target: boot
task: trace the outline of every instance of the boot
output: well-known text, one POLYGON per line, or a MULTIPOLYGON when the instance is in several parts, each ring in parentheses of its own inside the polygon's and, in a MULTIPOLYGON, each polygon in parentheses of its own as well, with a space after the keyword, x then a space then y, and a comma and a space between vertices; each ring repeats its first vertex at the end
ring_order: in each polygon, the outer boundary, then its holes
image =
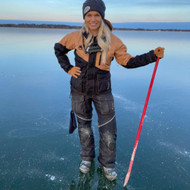
POLYGON ((86 161, 82 160, 80 164, 80 167, 79 168, 81 172, 85 174, 89 172, 91 167, 91 162, 90 161, 86 161))
POLYGON ((117 174, 115 170, 115 168, 107 168, 103 166, 103 171, 105 176, 109 181, 113 181, 116 180, 117 176, 117 174))

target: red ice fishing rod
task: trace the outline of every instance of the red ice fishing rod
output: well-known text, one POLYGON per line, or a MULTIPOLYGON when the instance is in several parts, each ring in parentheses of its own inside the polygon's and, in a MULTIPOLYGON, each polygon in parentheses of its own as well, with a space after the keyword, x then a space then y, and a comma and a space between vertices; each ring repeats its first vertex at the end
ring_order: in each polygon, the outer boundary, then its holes
POLYGON ((124 188, 127 184, 129 180, 133 164, 137 148, 139 140, 142 127, 146 111, 148 105, 149 99, 151 92, 153 84, 157 69, 159 61, 159 59, 158 57, 153 71, 153 72, 149 88, 146 99, 143 111, 140 122, 138 131, 135 142, 131 158, 129 166, 128 171, 125 178, 124 185, 123 184, 124 188))

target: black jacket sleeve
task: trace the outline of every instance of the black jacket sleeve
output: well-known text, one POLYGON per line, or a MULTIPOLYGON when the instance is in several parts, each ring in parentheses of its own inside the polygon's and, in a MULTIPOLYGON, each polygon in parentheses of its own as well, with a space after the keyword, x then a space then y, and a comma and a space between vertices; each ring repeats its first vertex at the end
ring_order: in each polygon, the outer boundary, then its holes
POLYGON ((66 72, 68 72, 73 66, 71 65, 69 60, 66 54, 70 51, 70 50, 66 48, 66 47, 59 43, 56 43, 54 47, 55 53, 56 56, 60 65, 65 71, 66 72))
POLYGON ((127 64, 128 65, 126 65, 122 67, 129 68, 135 68, 147 65, 148 64, 156 61, 157 57, 154 53, 153 49, 152 51, 149 52, 141 55, 138 55, 135 57, 130 58, 130 59, 127 64))

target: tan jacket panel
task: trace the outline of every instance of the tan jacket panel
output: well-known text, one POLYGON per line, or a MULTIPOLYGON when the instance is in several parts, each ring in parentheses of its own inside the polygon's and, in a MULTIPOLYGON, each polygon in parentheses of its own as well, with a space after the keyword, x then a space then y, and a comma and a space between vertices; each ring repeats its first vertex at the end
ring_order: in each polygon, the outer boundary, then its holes
MULTIPOLYGON (((95 66, 100 69, 109 71, 110 70, 110 66, 113 58, 114 56, 118 64, 123 65, 127 65, 127 64, 129 60, 132 56, 131 55, 127 53, 127 48, 120 39, 113 34, 111 34, 111 47, 109 51, 108 50, 107 61, 105 65, 100 62, 101 52, 99 52, 97 53, 95 66)), ((89 54, 86 54, 83 45, 82 38, 82 34, 80 30, 71 33, 65 36, 59 43, 66 47, 67 49, 71 50, 75 49, 77 54, 83 59, 88 62, 89 60, 89 54)))
POLYGON ((74 50, 75 49, 77 54, 83 59, 87 62, 89 61, 89 54, 86 54, 84 48, 83 49, 82 34, 80 30, 78 31, 76 31, 69 34, 64 37, 63 38, 59 43, 66 47, 66 48, 70 50, 74 50))

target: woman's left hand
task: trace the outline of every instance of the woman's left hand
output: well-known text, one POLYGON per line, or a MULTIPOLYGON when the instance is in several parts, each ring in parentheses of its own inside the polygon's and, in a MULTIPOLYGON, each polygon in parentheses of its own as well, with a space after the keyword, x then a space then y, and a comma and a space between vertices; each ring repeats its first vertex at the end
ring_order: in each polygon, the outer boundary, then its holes
POLYGON ((163 58, 164 56, 164 52, 165 48, 159 47, 158 47, 154 50, 154 54, 159 58, 163 58))

